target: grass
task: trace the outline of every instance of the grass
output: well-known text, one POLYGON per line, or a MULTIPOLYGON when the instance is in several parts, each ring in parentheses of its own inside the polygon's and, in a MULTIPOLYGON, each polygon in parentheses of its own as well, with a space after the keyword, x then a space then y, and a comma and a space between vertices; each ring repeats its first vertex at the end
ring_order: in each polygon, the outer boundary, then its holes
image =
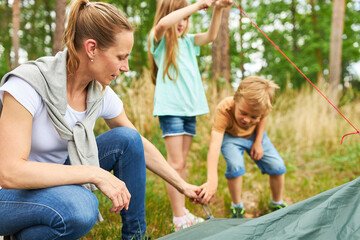
MULTIPOLYGON (((285 161, 287 168, 285 184, 284 199, 289 205, 308 198, 357 178, 360 174, 360 147, 358 135, 351 135, 345 138, 344 143, 340 145, 341 137, 345 134, 354 131, 348 123, 339 115, 329 105, 319 94, 309 87, 296 91, 289 89, 277 96, 272 112, 268 118, 266 130, 269 137, 285 161)), ((150 81, 149 75, 145 72, 144 76, 134 81, 129 88, 122 88, 119 84, 113 88, 121 95, 128 116, 138 129, 140 133, 150 140, 166 157, 166 151, 157 119, 152 117, 152 110, 154 87, 150 81)), ((210 113, 199 117, 197 127, 197 135, 194 139, 188 159, 187 169, 189 182, 200 185, 206 181, 206 158, 214 110, 218 102, 223 98, 232 94, 231 90, 226 88, 218 92, 211 86, 207 86, 207 90, 210 113)), ((146 198, 146 219, 148 227, 147 232, 153 239, 171 233, 171 225, 172 215, 164 181, 159 177, 148 171, 147 175, 146 198)), ((247 172, 243 179, 243 199, 247 212, 245 217, 257 217, 268 213, 267 206, 270 196, 267 175, 262 175, 253 162, 246 156, 245 163, 247 172)), ((109 212, 112 204, 102 193, 97 192, 100 204, 100 209, 105 221, 96 225, 82 240, 105 239, 121 239, 121 216, 109 212)), ((209 207, 216 218, 228 217, 228 211, 231 200, 224 174, 226 165, 224 159, 220 156, 219 167, 219 182, 217 195, 209 207)), ((341 107, 342 113, 356 126, 360 126, 357 116, 360 114, 359 101, 355 100, 341 107)), ((187 208, 196 215, 206 217, 205 213, 201 206, 186 202, 187 208)), ((101 133, 107 129, 103 121, 99 121, 96 126, 95 133, 101 133)))

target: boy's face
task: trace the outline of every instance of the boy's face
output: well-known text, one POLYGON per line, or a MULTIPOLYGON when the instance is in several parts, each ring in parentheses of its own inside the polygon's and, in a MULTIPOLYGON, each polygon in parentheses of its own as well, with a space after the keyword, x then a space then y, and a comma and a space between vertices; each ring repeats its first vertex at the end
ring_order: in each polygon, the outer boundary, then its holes
POLYGON ((259 111, 255 111, 243 100, 239 100, 241 101, 235 102, 235 118, 239 126, 245 129, 247 129, 252 126, 257 124, 260 120, 262 115, 259 111))

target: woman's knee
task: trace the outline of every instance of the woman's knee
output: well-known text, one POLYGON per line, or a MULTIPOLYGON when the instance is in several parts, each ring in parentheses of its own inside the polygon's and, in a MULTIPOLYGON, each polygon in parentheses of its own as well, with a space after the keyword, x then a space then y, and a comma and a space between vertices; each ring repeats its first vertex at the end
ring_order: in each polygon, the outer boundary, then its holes
POLYGON ((140 134, 134 129, 126 127, 118 127, 110 130, 115 136, 123 139, 125 135, 130 142, 137 143, 142 142, 140 134))
POLYGON ((72 186, 75 187, 73 193, 67 200, 65 204, 67 213, 64 216, 64 221, 66 225, 66 229, 70 232, 79 232, 80 235, 85 234, 90 231, 95 223, 99 213, 98 208, 98 204, 99 206, 98 200, 95 195, 88 190, 84 188, 77 186, 72 186))

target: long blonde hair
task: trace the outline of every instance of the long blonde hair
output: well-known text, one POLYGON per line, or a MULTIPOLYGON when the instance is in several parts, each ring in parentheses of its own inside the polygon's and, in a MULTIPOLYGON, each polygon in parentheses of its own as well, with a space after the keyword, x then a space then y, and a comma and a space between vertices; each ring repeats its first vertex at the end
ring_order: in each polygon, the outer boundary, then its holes
MULTIPOLYGON (((161 0, 158 4, 157 10, 155 15, 153 27, 149 35, 148 44, 148 56, 150 67, 151 73, 151 77, 154 84, 156 84, 156 80, 158 69, 155 63, 153 56, 150 51, 151 46, 152 42, 152 35, 155 27, 161 19, 170 13, 174 11, 188 6, 187 0, 161 0)), ((167 30, 165 34, 166 42, 165 66, 163 73, 163 78, 164 80, 166 75, 172 80, 176 80, 178 75, 177 57, 178 53, 178 42, 176 30, 174 25, 167 30), (170 75, 169 70, 170 66, 174 68, 176 74, 175 79, 170 75)), ((186 34, 188 28, 188 24, 182 35, 186 34)), ((156 39, 156 41, 160 41, 162 39, 156 39)))
POLYGON ((275 90, 279 88, 277 84, 270 80, 257 76, 250 76, 245 78, 241 81, 239 86, 234 96, 234 99, 236 103, 243 100, 255 111, 260 113, 264 116, 268 115, 272 109, 272 105, 275 95, 275 90))
POLYGON ((68 50, 67 68, 68 74, 74 74, 79 66, 79 61, 78 52, 84 40, 91 38, 96 41, 100 49, 105 49, 115 45, 115 35, 123 31, 134 31, 132 26, 123 13, 115 7, 107 3, 97 2, 90 3, 88 0, 72 0, 68 23, 67 27, 64 34, 63 40, 68 50))

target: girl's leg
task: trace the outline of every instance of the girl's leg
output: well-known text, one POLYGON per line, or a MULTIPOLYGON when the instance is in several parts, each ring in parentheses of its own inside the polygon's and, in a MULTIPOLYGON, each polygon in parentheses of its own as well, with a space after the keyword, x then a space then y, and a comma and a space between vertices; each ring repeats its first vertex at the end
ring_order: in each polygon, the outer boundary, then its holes
POLYGON ((95 223, 98 213, 98 201, 94 194, 82 187, 74 185, 61 186, 49 188, 32 190, 0 190, 0 235, 7 235, 14 234, 15 239, 20 240, 24 239, 28 240, 49 239, 77 239, 89 232, 95 223))
MULTIPOLYGON (((180 176, 184 179, 186 179, 186 159, 192 140, 192 136, 184 135, 180 135, 178 136, 169 136, 165 137, 165 144, 167 152, 167 158, 169 165, 175 169, 180 176)), ((169 184, 166 184, 167 190, 171 205, 173 213, 175 217, 181 217, 185 215, 184 209, 185 205, 185 199, 184 195, 180 193, 173 187, 169 184)))
POLYGON ((232 178, 228 178, 227 181, 230 193, 232 200, 233 203, 238 204, 242 202, 241 194, 242 192, 242 176, 237 176, 239 177, 232 178))
POLYGON ((270 175, 269 177, 270 187, 272 194, 272 200, 276 202, 278 202, 282 200, 282 194, 284 186, 285 173, 280 175, 270 175))
POLYGON ((124 127, 118 127, 120 128, 115 128, 101 135, 96 138, 99 152, 100 167, 109 171, 113 170, 115 176, 124 181, 131 195, 130 203, 128 211, 124 209, 120 212, 123 221, 122 234, 123 239, 141 239, 145 234, 146 229, 145 214, 145 195, 146 169, 143 146, 141 138, 138 132, 132 129, 124 127))

